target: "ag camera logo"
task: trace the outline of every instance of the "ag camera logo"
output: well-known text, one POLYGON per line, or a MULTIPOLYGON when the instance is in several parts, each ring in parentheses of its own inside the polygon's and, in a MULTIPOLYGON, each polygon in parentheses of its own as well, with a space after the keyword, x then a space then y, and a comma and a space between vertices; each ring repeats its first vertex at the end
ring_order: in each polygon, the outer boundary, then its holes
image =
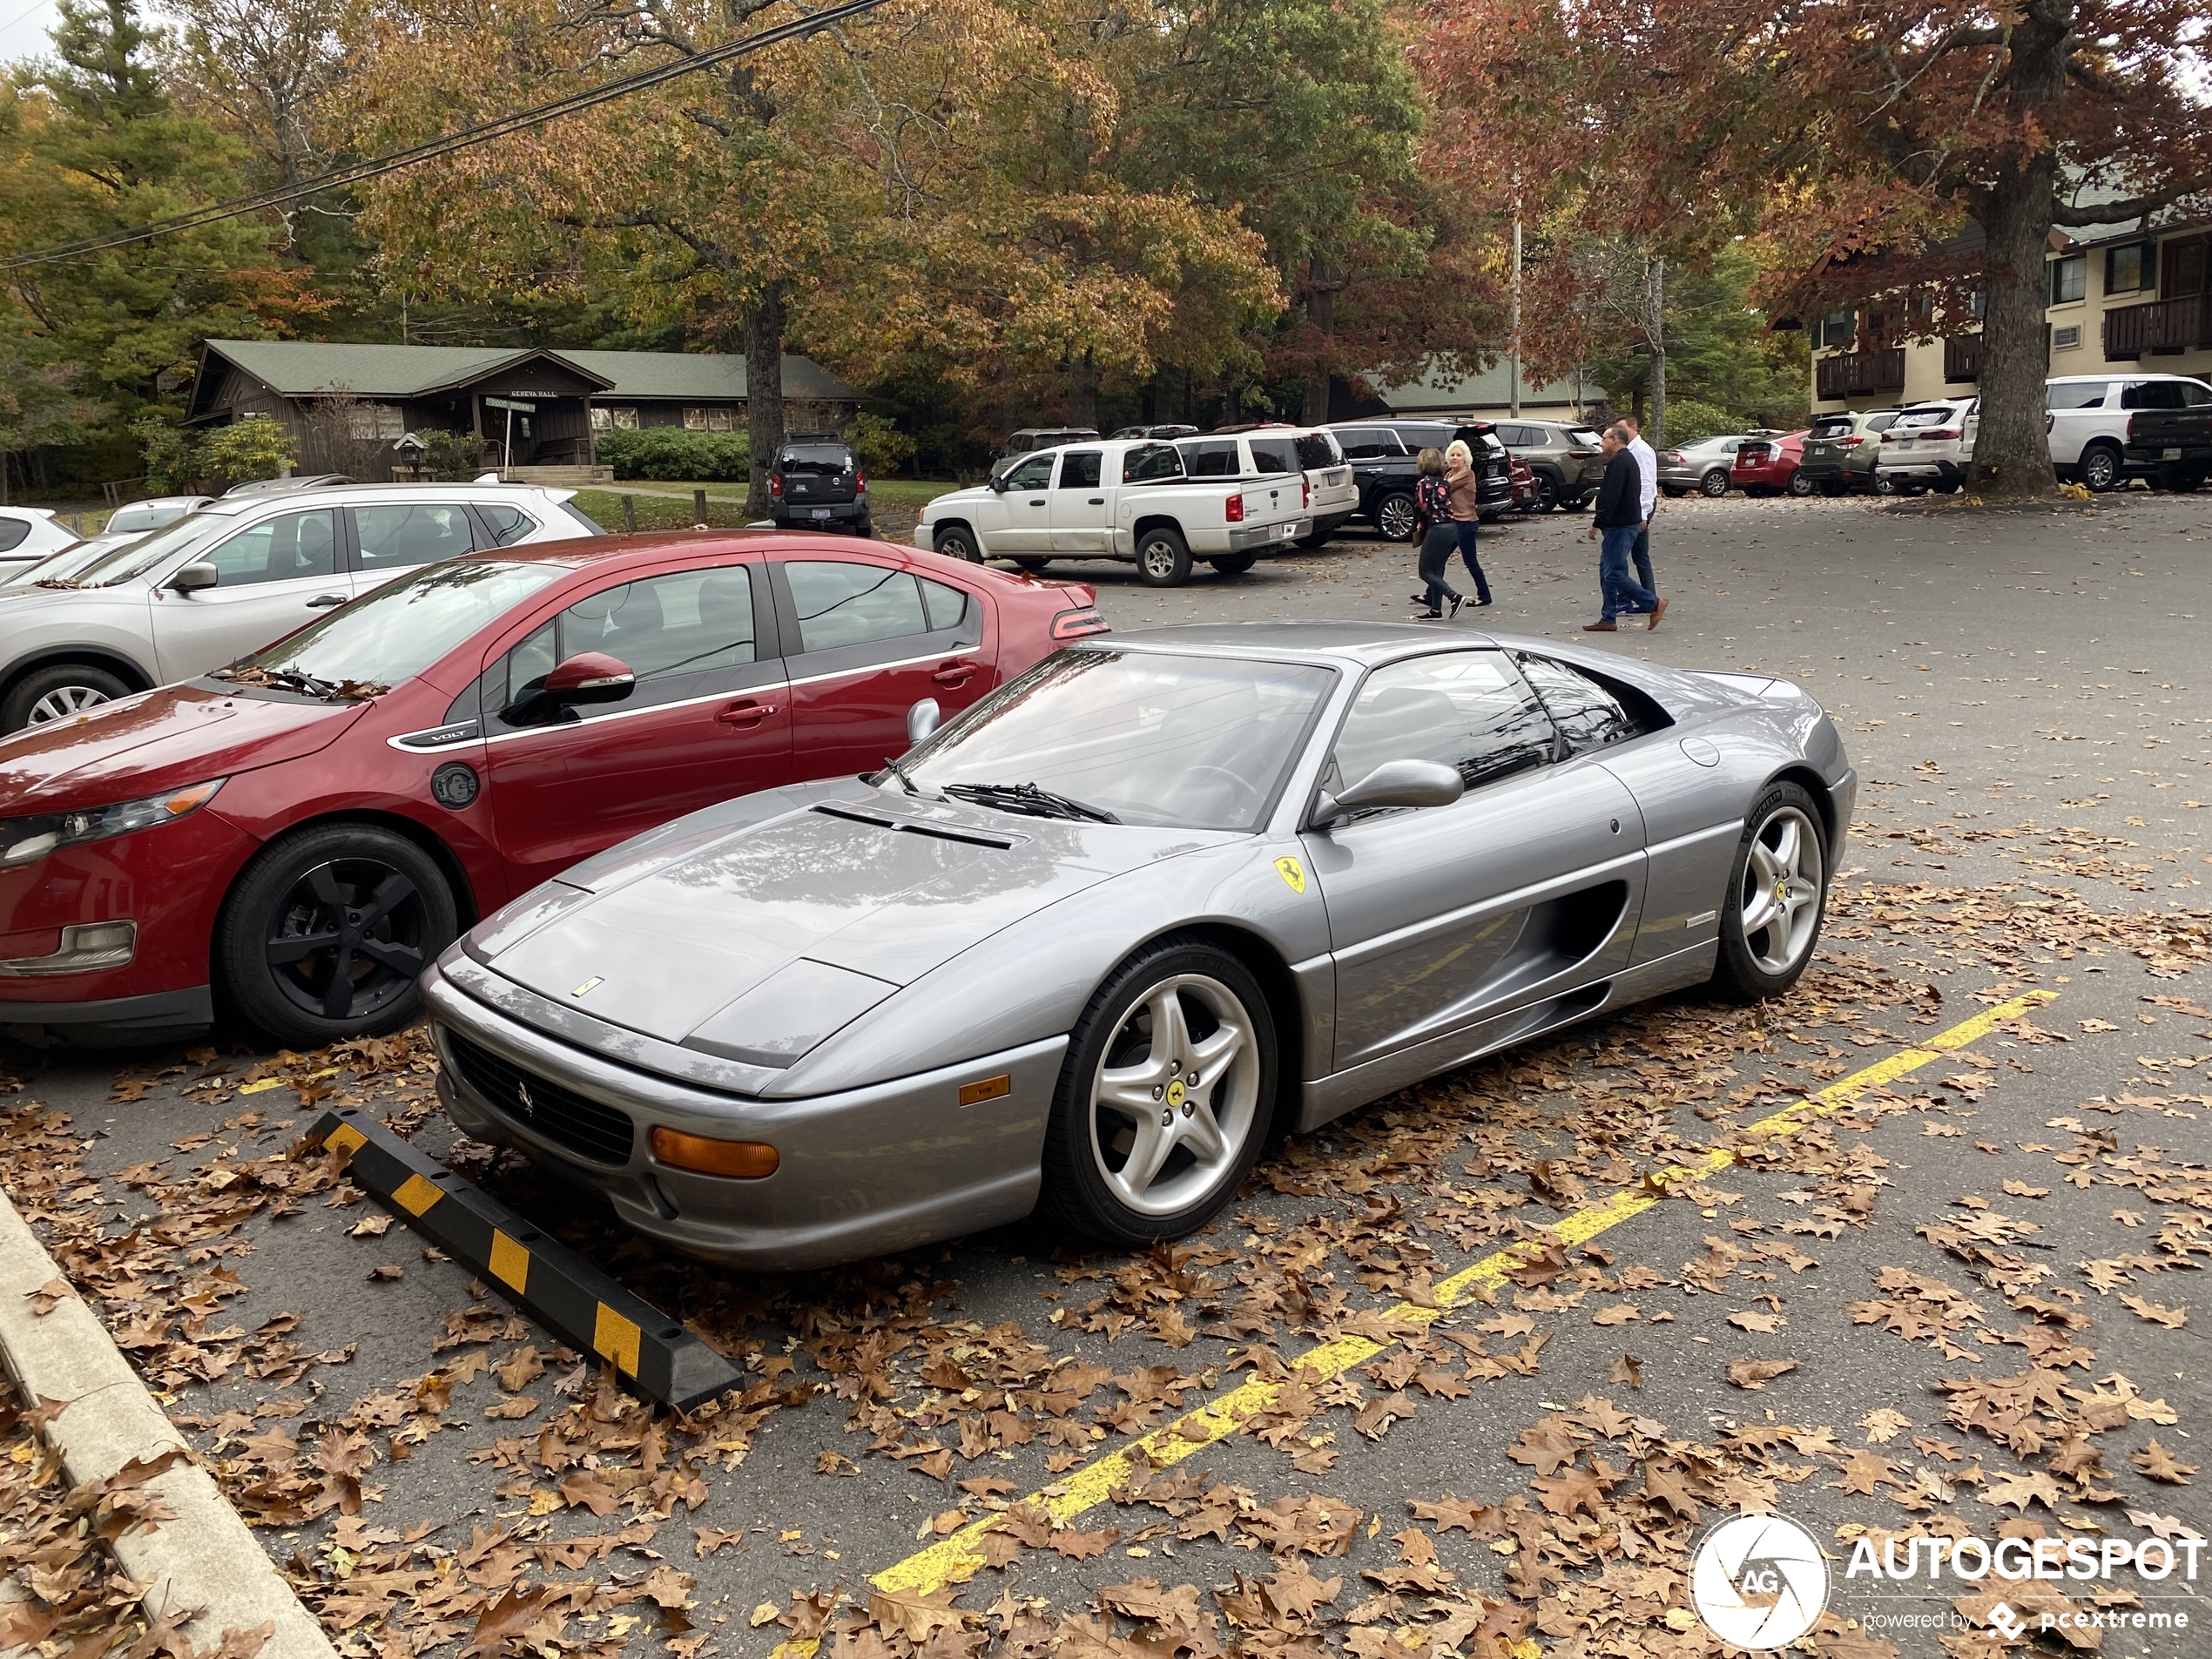
POLYGON ((1779 1649, 1809 1632, 1827 1605, 1830 1588, 1828 1563, 1817 1541, 1799 1524, 1776 1514, 1740 1514, 1721 1521, 1705 1534, 1695 1552, 1689 1581, 1692 1603, 1706 1628, 1724 1643, 1755 1651, 1779 1649))

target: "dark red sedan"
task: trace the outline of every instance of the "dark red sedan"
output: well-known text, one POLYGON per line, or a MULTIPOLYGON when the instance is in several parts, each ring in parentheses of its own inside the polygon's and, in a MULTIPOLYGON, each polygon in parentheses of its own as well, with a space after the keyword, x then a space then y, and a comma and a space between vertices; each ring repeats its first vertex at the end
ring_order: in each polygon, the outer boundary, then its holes
POLYGON ((215 674, 120 700, 0 740, 0 1027, 76 1028, 81 1038, 206 1024, 223 1008, 297 1049, 395 1027, 414 1016, 415 974, 461 928, 586 856, 693 810, 752 791, 878 767, 906 749, 908 710, 931 698, 949 716, 1072 638, 1106 631, 1090 590, 846 537, 780 533, 687 533, 520 546, 422 568, 215 674))
POLYGON ((1756 497, 1784 493, 1804 497, 1814 493, 1814 480, 1809 476, 1798 482, 1803 446, 1808 429, 1785 435, 1746 441, 1737 452, 1730 469, 1730 485, 1756 497))

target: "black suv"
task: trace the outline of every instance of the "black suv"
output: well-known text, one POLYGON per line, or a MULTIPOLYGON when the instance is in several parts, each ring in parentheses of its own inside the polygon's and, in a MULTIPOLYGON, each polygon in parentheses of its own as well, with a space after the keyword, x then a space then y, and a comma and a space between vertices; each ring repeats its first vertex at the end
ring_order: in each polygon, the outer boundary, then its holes
POLYGON ((1331 427, 1359 486, 1359 505, 1353 516, 1364 518, 1387 539, 1411 543, 1416 533, 1414 496, 1420 451, 1426 447, 1444 450, 1455 438, 1467 443, 1478 478, 1478 506, 1483 522, 1493 522, 1512 507, 1511 459, 1491 421, 1455 422, 1392 418, 1332 423, 1331 427))
POLYGON ((866 481, 858 457, 840 432, 804 432, 788 435, 769 474, 770 517, 780 528, 841 529, 865 538, 873 534, 866 481))

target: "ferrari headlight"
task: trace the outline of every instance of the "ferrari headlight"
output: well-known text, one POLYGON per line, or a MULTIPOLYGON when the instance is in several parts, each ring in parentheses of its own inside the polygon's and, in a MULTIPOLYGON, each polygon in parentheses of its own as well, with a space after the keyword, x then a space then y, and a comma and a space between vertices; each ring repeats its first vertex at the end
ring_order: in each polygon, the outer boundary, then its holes
POLYGON ((109 839, 165 823, 192 813, 213 796, 225 780, 219 779, 132 801, 105 806, 0 820, 0 869, 32 863, 57 849, 109 839))

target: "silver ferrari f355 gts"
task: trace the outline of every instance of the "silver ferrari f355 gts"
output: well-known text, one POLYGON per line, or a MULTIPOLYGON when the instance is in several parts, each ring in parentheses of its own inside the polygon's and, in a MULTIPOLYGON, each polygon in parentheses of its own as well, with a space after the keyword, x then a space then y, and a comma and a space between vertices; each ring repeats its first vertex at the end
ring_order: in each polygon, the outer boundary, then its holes
POLYGON ((1756 999, 1789 988, 1812 954, 1857 787, 1838 732, 1797 685, 1757 675, 1678 671, 1571 646, 1403 624, 1258 623, 1113 635, 1061 651, 933 733, 934 705, 915 709, 916 747, 878 773, 758 792, 684 818, 574 867, 477 926, 423 975, 448 1110, 463 1129, 601 1190, 629 1225, 684 1252, 732 1264, 799 1269, 917 1245, 1045 1211, 1090 1240, 1131 1247, 1197 1227, 1232 1196, 1272 1134, 1301 1131, 1487 1053, 1678 987, 1756 999))

